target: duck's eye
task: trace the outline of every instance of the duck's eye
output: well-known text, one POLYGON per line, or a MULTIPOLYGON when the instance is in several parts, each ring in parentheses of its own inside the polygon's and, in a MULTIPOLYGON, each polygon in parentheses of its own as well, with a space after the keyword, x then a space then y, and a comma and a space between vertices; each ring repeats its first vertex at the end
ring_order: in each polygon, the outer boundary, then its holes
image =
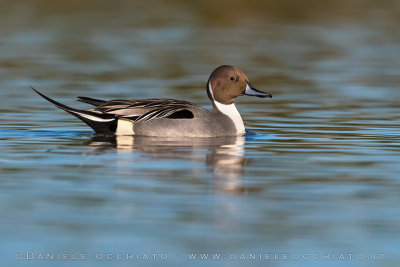
POLYGON ((236 77, 232 77, 234 76, 230 77, 230 80, 235 81, 236 79, 236 77))

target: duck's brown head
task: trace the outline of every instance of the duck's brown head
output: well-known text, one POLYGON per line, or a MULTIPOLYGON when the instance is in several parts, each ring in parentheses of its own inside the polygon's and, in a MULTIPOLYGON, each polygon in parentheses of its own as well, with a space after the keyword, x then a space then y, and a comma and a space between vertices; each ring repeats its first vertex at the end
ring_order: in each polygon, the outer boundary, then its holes
POLYGON ((222 104, 228 105, 233 103, 235 98, 242 95, 246 95, 255 96, 263 98, 272 98, 272 95, 261 91, 256 89, 250 85, 249 80, 245 74, 239 68, 232 66, 224 65, 217 68, 211 73, 207 86, 207 90, 208 96, 211 101, 216 101, 222 104))

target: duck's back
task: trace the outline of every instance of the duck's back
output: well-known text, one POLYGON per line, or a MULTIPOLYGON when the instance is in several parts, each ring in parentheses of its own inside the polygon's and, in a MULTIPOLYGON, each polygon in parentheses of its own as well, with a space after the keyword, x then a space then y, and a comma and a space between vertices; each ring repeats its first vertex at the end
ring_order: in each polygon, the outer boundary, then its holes
POLYGON ((80 101, 97 106, 93 111, 105 114, 113 114, 120 117, 116 134, 129 134, 150 136, 177 137, 181 136, 194 137, 227 136, 232 136, 236 135, 236 129, 234 123, 226 116, 218 112, 210 111, 196 104, 187 101, 171 99, 150 99, 128 100, 117 100, 105 101, 83 97, 79 97, 80 101))

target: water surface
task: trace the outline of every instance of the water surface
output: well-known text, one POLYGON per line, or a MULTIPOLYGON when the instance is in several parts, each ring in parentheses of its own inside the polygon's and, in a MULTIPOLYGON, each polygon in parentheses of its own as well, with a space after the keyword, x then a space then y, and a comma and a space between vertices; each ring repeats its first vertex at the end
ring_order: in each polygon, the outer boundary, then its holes
POLYGON ((400 142, 400 50, 398 2, 344 1, 298 1, 263 2, 253 1, 214 2, 206 1, 174 1, 118 2, 98 1, 96 6, 78 1, 57 1, 37 0, 1 5, 0 18, 0 205, 1 265, 8 266, 105 265, 109 266, 203 264, 222 266, 395 266, 399 264, 400 218, 400 166, 399 162, 400 142), (28 88, 32 85, 63 103, 83 108, 84 104, 75 102, 75 96, 82 95, 108 99, 169 97, 188 100, 210 107, 205 91, 205 84, 211 71, 220 64, 237 65, 245 71, 254 86, 273 94, 272 102, 248 97, 238 99, 237 104, 249 132, 245 137, 201 139, 170 139, 143 137, 101 138, 76 119, 46 102, 28 88), (222 253, 221 260, 189 260, 187 253, 222 253), (138 255, 157 253, 156 260, 116 259, 118 253, 138 255), (67 254, 68 260, 40 260, 40 253, 67 254), (251 260, 249 254, 268 254, 274 259, 251 260), (292 259, 297 254, 319 255, 319 259, 292 259), (364 254, 364 259, 349 259, 349 253, 364 254), (73 255, 87 254, 87 260, 72 260, 73 255), (284 253, 288 253, 291 260, 283 260, 284 253), (160 259, 163 252, 168 260, 160 259), (338 259, 342 252, 346 259, 338 259))

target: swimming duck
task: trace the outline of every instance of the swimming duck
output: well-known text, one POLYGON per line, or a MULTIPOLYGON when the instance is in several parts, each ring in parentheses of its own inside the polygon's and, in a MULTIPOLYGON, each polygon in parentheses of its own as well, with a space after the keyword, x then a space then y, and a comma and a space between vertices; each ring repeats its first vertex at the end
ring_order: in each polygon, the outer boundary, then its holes
POLYGON ((94 109, 86 110, 76 109, 65 105, 54 100, 41 93, 32 87, 36 93, 59 108, 75 116, 87 124, 98 134, 111 135, 137 135, 167 137, 205 137, 236 136, 245 134, 244 123, 234 103, 234 99, 239 96, 246 95, 272 99, 272 95, 258 90, 251 86, 247 77, 238 67, 224 65, 215 69, 211 74, 207 83, 207 94, 213 105, 212 110, 208 110, 196 104, 182 100, 168 99, 150 99, 116 100, 109 101, 79 96, 78 101, 93 105, 94 109))

